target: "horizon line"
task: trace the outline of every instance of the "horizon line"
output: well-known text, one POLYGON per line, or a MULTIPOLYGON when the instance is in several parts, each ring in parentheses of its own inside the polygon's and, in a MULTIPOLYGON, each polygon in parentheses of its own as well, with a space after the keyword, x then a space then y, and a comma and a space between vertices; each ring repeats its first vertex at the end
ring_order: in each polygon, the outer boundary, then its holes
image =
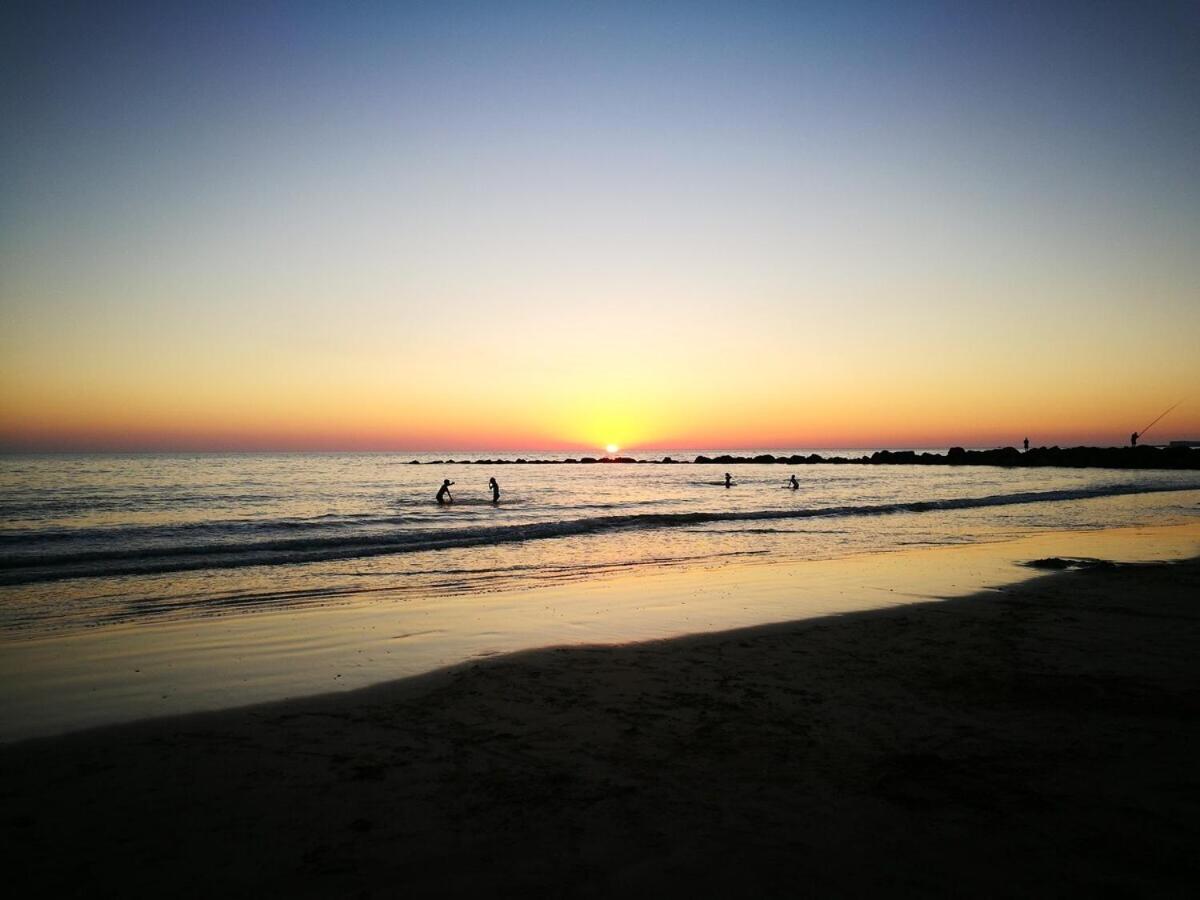
MULTIPOLYGON (((621 448, 611 454, 601 448, 556 449, 547 447, 489 448, 368 449, 360 448, 310 448, 184 447, 162 448, 17 448, 0 446, 0 456, 41 455, 296 455, 354 455, 428 456, 442 454, 473 456, 479 454, 491 454, 507 457, 533 453, 552 454, 560 458, 577 458, 614 459, 635 454, 684 453, 703 455, 738 453, 780 453, 863 452, 944 451, 957 447, 968 450, 993 450, 1019 447, 1021 442, 1009 444, 982 443, 916 444, 873 444, 858 446, 801 446, 797 445, 727 446, 712 445, 621 448)), ((1127 448, 1129 444, 1081 443, 1030 443, 1030 449, 1067 448, 1087 448, 1094 449, 1127 448)), ((1167 447, 1172 441, 1139 443, 1138 447, 1167 447)), ((1186 439, 1175 439, 1183 443, 1200 443, 1186 439)))

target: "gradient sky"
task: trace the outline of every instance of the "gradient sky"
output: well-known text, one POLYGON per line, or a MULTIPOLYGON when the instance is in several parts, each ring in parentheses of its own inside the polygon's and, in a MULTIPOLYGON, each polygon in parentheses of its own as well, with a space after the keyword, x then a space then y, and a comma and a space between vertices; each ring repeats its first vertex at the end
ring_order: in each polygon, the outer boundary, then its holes
POLYGON ((1145 3, 381 3, 328 4, 8 3, 0 14, 0 447, 21 448, 272 448, 369 449, 565 447, 858 447, 1120 442, 1171 403, 1184 401, 1152 438, 1200 437, 1200 2, 1145 3))

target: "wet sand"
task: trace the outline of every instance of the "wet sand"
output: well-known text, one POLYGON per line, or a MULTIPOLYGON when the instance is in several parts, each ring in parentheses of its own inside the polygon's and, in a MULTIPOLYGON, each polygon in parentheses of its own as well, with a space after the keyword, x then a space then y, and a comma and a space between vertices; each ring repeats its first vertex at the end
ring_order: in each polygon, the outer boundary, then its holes
POLYGON ((31 884, 42 894, 371 896, 446 895, 600 896, 691 893, 943 896, 1186 896, 1200 883, 1200 771, 1194 763, 1200 728, 1200 560, 1170 565, 1134 565, 1037 575, 1023 584, 959 599, 634 645, 531 651, 353 692, 108 728, 0 747, 0 784, 10 879, 31 884))

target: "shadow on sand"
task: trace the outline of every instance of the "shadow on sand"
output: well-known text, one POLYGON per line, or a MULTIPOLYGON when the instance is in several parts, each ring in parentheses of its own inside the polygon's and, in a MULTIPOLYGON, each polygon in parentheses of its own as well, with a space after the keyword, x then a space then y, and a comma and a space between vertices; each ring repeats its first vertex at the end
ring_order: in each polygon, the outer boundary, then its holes
POLYGON ((30 741, 0 750, 9 876, 53 895, 77 893, 346 896, 752 894, 934 896, 1176 895, 1200 878, 1200 785, 1193 754, 1200 741, 1200 561, 1174 565, 1103 567, 1057 572, 967 598, 645 644, 532 651, 354 692, 30 741))

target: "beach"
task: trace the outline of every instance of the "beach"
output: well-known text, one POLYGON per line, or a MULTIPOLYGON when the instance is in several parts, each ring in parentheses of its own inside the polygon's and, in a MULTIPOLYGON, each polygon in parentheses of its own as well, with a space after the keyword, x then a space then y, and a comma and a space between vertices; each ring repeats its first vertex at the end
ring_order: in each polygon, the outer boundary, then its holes
POLYGON ((682 892, 918 896, 1186 896, 1200 878, 1200 786, 1193 759, 1200 737, 1199 559, 1055 571, 954 599, 632 644, 550 648, 505 655, 355 691, 109 727, 0 747, 0 771, 12 878, 48 895, 171 893, 186 896, 288 894, 311 896, 479 895, 596 896, 682 892))
POLYGON ((1200 896, 1200 353, 1200 7, 1195 3, 1065 3, 183 4, 5 3, 0 88, 4 198, 0 242, 0 829, 14 897, 227 897, 1189 897, 1200 896))
POLYGON ((1200 515, 1200 473, 1184 471, 905 465, 740 464, 728 489, 720 465, 654 465, 657 454, 641 453, 639 464, 486 466, 389 453, 269 454, 24 455, 0 459, 0 743, 121 722, 221 709, 369 686, 488 657, 556 645, 627 643, 726 630, 968 593, 1026 576, 1018 562, 1040 555, 1089 555, 1131 561, 1182 558, 1200 551, 1187 532, 1200 515), (454 504, 436 504, 435 490, 444 478, 453 482, 454 504), (502 486, 498 505, 481 495, 490 475, 502 486))

